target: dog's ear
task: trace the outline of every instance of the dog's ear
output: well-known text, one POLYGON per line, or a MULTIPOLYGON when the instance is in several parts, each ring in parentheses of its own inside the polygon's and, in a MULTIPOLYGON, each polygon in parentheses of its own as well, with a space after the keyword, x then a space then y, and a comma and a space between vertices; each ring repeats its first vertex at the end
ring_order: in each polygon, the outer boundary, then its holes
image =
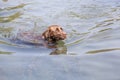
POLYGON ((42 34, 42 38, 45 39, 48 37, 48 31, 46 31, 42 34))
POLYGON ((53 35, 53 34, 52 30, 50 28, 48 29, 42 34, 42 38, 45 39, 51 38, 49 37, 53 35))
POLYGON ((42 39, 45 39, 45 33, 46 32, 42 33, 42 39))
POLYGON ((48 34, 51 34, 52 32, 52 30, 50 28, 48 31, 48 34))

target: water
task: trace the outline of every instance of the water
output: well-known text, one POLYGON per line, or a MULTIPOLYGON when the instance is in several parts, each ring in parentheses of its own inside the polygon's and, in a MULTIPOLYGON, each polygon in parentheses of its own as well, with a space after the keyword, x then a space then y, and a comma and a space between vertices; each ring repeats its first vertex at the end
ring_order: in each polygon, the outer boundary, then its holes
POLYGON ((120 30, 120 0, 104 0, 106 1, 98 0, 60 0, 54 0, 50 2, 49 0, 43 0, 45 1, 37 0, 32 1, 28 0, 1 0, 0 3, 0 80, 20 80, 22 77, 22 80, 60 80, 98 80, 119 80, 120 78, 119 76, 120 72, 119 68, 120 66, 120 44, 119 46, 120 38, 119 34, 120 30), (67 33, 67 38, 64 42, 60 42, 58 46, 61 48, 57 50, 55 49, 50 49, 43 46, 30 45, 22 44, 17 44, 10 41, 9 39, 15 37, 19 30, 25 31, 30 30, 41 34, 48 26, 53 24, 57 24, 62 26, 67 33), (58 53, 56 54, 53 53, 58 53))

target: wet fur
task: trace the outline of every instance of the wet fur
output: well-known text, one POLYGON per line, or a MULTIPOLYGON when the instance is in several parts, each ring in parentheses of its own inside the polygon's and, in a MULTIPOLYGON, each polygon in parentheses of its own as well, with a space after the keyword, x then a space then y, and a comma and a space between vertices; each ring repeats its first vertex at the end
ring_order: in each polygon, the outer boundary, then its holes
POLYGON ((51 25, 53 26, 49 26, 47 30, 44 32, 43 31, 42 38, 45 39, 47 41, 49 42, 47 43, 55 43, 56 41, 63 40, 66 38, 66 33, 63 31, 62 27, 61 27, 57 25, 51 25))

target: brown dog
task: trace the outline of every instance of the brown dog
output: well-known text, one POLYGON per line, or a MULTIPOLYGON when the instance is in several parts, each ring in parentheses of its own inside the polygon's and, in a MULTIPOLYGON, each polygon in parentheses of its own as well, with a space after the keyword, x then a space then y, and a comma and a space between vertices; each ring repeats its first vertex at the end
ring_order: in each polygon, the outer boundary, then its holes
POLYGON ((17 37, 13 39, 15 40, 12 39, 12 41, 18 42, 16 43, 21 43, 26 44, 24 43, 28 44, 26 43, 39 44, 45 44, 45 41, 47 41, 47 44, 46 45, 50 43, 55 43, 60 40, 64 40, 66 38, 66 34, 60 26, 56 25, 53 25, 49 26, 47 30, 42 33, 42 35, 40 34, 38 34, 30 30, 28 31, 24 31, 20 30, 17 34, 17 37))
POLYGON ((60 26, 56 25, 53 25, 49 26, 47 30, 44 32, 43 31, 42 38, 45 39, 47 41, 49 42, 47 43, 55 43, 57 41, 66 39, 66 32, 64 32, 62 28, 60 26))

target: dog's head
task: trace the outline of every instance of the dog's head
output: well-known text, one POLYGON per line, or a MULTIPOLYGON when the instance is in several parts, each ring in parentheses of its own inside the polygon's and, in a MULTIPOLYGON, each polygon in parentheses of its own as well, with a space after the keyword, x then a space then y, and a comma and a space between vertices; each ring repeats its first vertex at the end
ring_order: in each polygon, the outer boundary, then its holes
POLYGON ((55 42, 60 40, 64 40, 66 37, 66 32, 63 31, 62 27, 61 27, 57 25, 51 25, 53 26, 49 26, 47 30, 42 34, 43 39, 47 40, 49 42, 55 42))

